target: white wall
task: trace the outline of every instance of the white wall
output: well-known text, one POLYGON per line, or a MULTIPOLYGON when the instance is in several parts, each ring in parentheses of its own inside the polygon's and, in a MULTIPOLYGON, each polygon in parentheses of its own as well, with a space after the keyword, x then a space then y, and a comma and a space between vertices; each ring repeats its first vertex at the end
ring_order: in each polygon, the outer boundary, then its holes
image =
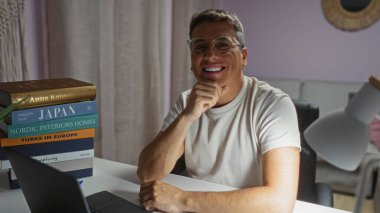
POLYGON ((284 1, 278 0, 221 0, 220 4, 221 8, 229 10, 238 14, 245 28, 245 33, 249 52, 248 65, 245 70, 247 74, 253 76, 275 77, 346 81, 366 81, 370 75, 375 74, 380 77, 380 21, 369 28, 358 32, 346 32, 336 29, 325 20, 321 9, 320 0, 288 0, 284 1))

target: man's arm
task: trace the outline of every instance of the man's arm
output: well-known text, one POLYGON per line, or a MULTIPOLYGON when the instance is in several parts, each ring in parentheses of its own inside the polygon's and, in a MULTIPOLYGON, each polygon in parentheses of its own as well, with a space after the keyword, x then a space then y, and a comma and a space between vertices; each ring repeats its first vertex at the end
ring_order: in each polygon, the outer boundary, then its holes
POLYGON ((143 183, 155 180, 158 180, 169 174, 172 169, 173 169, 176 162, 181 156, 184 152, 184 143, 183 143, 187 131, 192 122, 187 116, 182 113, 176 119, 165 131, 159 133, 153 141, 147 146, 143 149, 140 155, 137 173, 138 176, 143 183))
POLYGON ((197 82, 194 86, 190 96, 190 99, 187 106, 184 110, 165 131, 159 133, 151 143, 143 149, 140 155, 138 166, 137 174, 143 183, 158 180, 169 174, 174 167, 176 162, 184 152, 184 142, 185 136, 193 121, 197 119, 208 109, 216 105, 220 97, 225 94, 228 88, 222 88, 215 82, 197 82))
POLYGON ((300 157, 298 148, 290 147, 285 147, 272 150, 263 155, 263 186, 249 188, 223 192, 187 192, 159 181, 147 183, 141 186, 140 199, 145 207, 150 210, 157 209, 168 212, 181 212, 185 211, 192 212, 204 212, 209 213, 216 212, 220 213, 225 212, 237 212, 242 213, 247 212, 290 213, 293 209, 297 195, 300 157))

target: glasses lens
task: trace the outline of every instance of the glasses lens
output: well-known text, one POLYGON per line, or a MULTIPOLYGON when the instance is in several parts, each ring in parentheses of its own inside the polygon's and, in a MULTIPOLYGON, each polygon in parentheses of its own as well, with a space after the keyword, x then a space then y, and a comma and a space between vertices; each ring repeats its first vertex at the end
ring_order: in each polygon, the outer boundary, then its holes
POLYGON ((230 51, 233 47, 238 46, 234 44, 233 39, 232 37, 221 36, 213 40, 197 39, 190 40, 189 45, 190 43, 190 48, 192 53, 196 54, 200 54, 206 52, 212 46, 214 46, 216 50, 220 53, 226 53, 230 51))
POLYGON ((225 37, 219 37, 214 40, 214 46, 218 51, 222 52, 226 52, 232 49, 234 46, 233 42, 232 42, 231 38, 225 37))
POLYGON ((207 40, 201 39, 196 39, 192 40, 190 44, 191 50, 193 52, 197 53, 201 53, 206 51, 209 45, 209 42, 207 40))

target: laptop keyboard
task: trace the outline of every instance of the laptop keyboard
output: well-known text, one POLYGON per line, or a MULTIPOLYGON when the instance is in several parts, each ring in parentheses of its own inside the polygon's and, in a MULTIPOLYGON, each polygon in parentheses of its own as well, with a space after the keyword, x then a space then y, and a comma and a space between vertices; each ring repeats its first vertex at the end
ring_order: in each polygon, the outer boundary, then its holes
POLYGON ((94 208, 90 207, 90 212, 93 213, 102 213, 100 211, 94 208))

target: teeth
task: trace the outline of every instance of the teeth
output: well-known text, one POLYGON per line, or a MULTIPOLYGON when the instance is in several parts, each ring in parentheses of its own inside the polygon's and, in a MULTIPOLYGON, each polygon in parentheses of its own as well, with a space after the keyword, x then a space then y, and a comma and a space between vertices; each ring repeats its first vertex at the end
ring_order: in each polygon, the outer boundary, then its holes
POLYGON ((220 71, 223 69, 220 67, 207 67, 209 68, 204 68, 205 71, 210 72, 215 72, 220 71))

